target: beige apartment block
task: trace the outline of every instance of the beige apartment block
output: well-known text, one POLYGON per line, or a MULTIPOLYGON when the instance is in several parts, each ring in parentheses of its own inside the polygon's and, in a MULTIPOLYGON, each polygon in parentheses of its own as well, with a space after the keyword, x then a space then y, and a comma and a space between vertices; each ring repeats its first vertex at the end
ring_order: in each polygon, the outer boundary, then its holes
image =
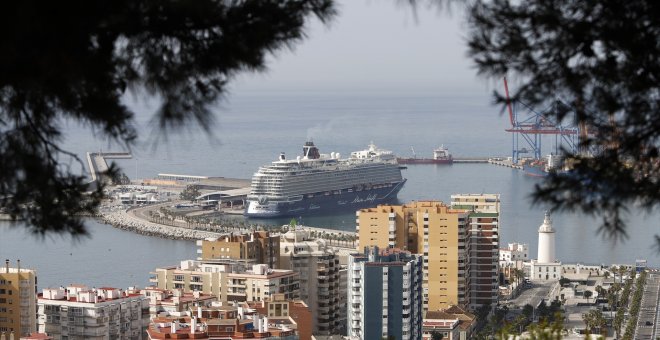
POLYGON ((358 224, 359 244, 358 249, 369 246, 405 249, 424 256, 423 271, 423 311, 444 309, 452 305, 470 306, 470 271, 469 255, 470 245, 468 211, 460 209, 453 209, 438 201, 415 201, 404 205, 382 205, 375 208, 359 210, 356 214, 358 224))
POLYGON ((251 260, 258 264, 266 264, 271 268, 279 268, 280 235, 272 235, 267 231, 253 231, 255 232, 244 234, 231 234, 218 238, 212 238, 197 241, 198 248, 199 260, 231 259, 242 260, 251 260))
POLYGON ((40 333, 45 333, 57 340, 63 339, 74 340, 82 339, 102 340, 106 339, 131 340, 146 339, 145 329, 149 322, 149 300, 137 291, 130 290, 126 291, 116 288, 106 287, 90 289, 84 285, 70 285, 65 288, 51 288, 43 289, 43 293, 38 297, 38 327, 40 333))
POLYGON ((182 261, 180 266, 157 268, 152 274, 150 282, 156 284, 158 288, 171 290, 180 289, 185 293, 199 291, 205 294, 215 295, 219 301, 225 303, 235 301, 261 301, 277 293, 283 293, 286 299, 299 299, 299 274, 291 270, 271 269, 266 264, 251 264, 236 260, 227 259, 223 260, 192 261, 192 260, 182 261))
POLYGON ((313 329, 315 334, 324 335, 336 334, 339 329, 343 327, 345 322, 342 318, 341 308, 345 306, 345 296, 340 293, 340 267, 339 258, 335 249, 327 245, 325 240, 319 239, 312 239, 308 230, 292 230, 282 235, 280 246, 280 261, 282 269, 290 269, 300 274, 300 298, 309 305, 313 315, 313 329))
POLYGON ((35 270, 20 268, 20 261, 18 261, 16 268, 9 268, 9 260, 6 260, 5 267, 0 272, 0 333, 6 333, 8 338, 12 331, 16 340, 21 336, 30 334, 37 331, 36 320, 36 285, 37 279, 35 270))
POLYGON ((356 213, 356 232, 358 237, 357 248, 360 252, 366 246, 376 246, 381 249, 392 248, 396 248, 404 250, 410 250, 415 247, 409 243, 415 240, 408 233, 416 231, 416 226, 412 225, 408 225, 404 219, 406 215, 405 206, 385 205, 379 205, 378 207, 358 210, 356 213))
POLYGON ((469 230, 471 248, 470 253, 470 303, 469 308, 475 310, 483 305, 497 306, 499 289, 499 242, 500 198, 498 194, 458 194, 451 196, 451 206, 456 209, 464 209, 469 211, 468 217, 470 221, 470 232, 469 230))

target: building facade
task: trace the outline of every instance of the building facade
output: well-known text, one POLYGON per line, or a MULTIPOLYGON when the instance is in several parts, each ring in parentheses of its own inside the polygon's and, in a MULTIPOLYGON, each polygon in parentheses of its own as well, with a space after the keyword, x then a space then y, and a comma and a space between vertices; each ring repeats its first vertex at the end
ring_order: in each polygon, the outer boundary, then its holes
POLYGON ((180 289, 185 293, 199 291, 205 294, 215 295, 219 301, 225 303, 233 301, 260 301, 269 297, 273 294, 280 293, 284 294, 287 299, 299 299, 299 274, 291 270, 271 269, 265 264, 254 265, 235 260, 199 261, 188 260, 182 261, 179 267, 171 267, 157 268, 152 274, 150 282, 156 284, 158 288, 171 290, 180 289))
POLYGON ((500 198, 498 194, 459 194, 451 196, 451 208, 468 210, 470 247, 469 253, 470 267, 470 288, 469 309, 475 310, 484 305, 489 305, 494 308, 498 304, 499 290, 499 235, 500 213, 500 198))
POLYGON ((16 339, 23 335, 28 335, 37 331, 36 320, 36 294, 37 276, 34 270, 26 269, 20 267, 20 261, 18 261, 16 268, 9 268, 9 260, 6 260, 5 267, 0 272, 0 333, 5 332, 8 336, 13 332, 16 339))
POLYGON ((106 287, 95 289, 90 289, 83 285, 71 285, 66 288, 44 289, 38 300, 38 316, 37 320, 39 332, 47 334, 57 340, 63 339, 76 340, 90 339, 94 340, 113 339, 123 339, 138 340, 146 338, 145 330, 149 320, 149 300, 137 291, 123 291, 119 289, 106 287))
POLYGON ((272 235, 267 231, 255 231, 248 234, 231 234, 218 238, 212 238, 197 241, 198 248, 199 260, 231 259, 242 260, 251 260, 258 264, 266 264, 271 268, 275 269, 280 268, 279 262, 280 240, 280 235, 272 235))
POLYGON ((399 206, 381 205, 376 208, 364 209, 357 212, 357 226, 359 237, 358 243, 360 247, 369 246, 402 247, 412 252, 423 256, 423 311, 443 309, 455 304, 470 306, 470 263, 469 259, 470 243, 470 221, 466 210, 451 208, 439 201, 418 201, 399 206))
POLYGON ((286 300, 282 294, 275 294, 265 301, 255 302, 246 302, 241 304, 247 308, 255 310, 259 314, 266 316, 271 320, 278 318, 290 318, 295 321, 297 333, 301 340, 311 340, 313 331, 313 317, 311 309, 303 300, 286 300))
POLYGON ((161 313, 178 313, 196 309, 201 306, 210 306, 218 300, 215 296, 195 291, 191 293, 184 293, 181 289, 167 290, 154 287, 147 287, 139 292, 149 299, 149 312, 151 317, 154 317, 161 313))
POLYGON ((500 266, 507 265, 511 263, 515 263, 518 261, 529 261, 529 244, 509 243, 507 248, 499 248, 499 258, 500 266))
POLYGON ((242 339, 259 339, 272 340, 276 339, 289 340, 309 340, 311 336, 304 338, 299 335, 298 326, 303 326, 290 316, 268 316, 240 306, 214 306, 212 307, 200 307, 193 311, 187 313, 172 315, 163 315, 153 318, 147 330, 148 338, 153 340, 158 339, 186 339, 209 340, 221 339, 225 340, 242 339))
POLYGON ((340 285, 340 267, 339 258, 335 249, 328 246, 325 240, 317 239, 312 240, 309 231, 303 230, 292 230, 282 235, 280 243, 280 264, 282 269, 290 269, 300 274, 300 298, 310 306, 313 314, 313 327, 315 334, 326 335, 340 333, 345 325, 340 309, 345 307, 345 296, 341 296, 340 285))
POLYGON ((352 339, 378 339, 392 337, 403 340, 412 339, 422 339, 422 281, 423 275, 422 266, 423 260, 421 256, 393 248, 386 248, 381 250, 377 247, 367 247, 363 254, 350 254, 348 261, 348 314, 347 335, 352 339))

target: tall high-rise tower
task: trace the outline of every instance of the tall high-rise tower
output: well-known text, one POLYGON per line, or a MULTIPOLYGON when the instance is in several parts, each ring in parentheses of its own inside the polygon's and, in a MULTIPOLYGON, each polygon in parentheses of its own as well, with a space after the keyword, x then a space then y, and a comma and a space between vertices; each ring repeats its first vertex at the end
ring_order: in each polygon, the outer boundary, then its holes
POLYGON ((552 263, 556 261, 555 252, 555 231, 552 226, 552 222, 548 212, 546 212, 543 224, 539 227, 538 234, 539 232, 538 245, 538 255, 537 259, 538 263, 552 263))
POLYGON ((21 268, 19 259, 16 268, 9 268, 9 260, 6 260, 5 267, 0 270, 0 333, 5 333, 8 340, 12 331, 16 339, 37 331, 36 318, 36 292, 37 278, 35 270, 21 268))

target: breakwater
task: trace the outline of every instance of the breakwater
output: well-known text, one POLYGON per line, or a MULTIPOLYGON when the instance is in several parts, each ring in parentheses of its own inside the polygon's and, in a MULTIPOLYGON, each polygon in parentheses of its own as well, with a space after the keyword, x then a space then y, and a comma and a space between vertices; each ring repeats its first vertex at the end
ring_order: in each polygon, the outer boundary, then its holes
POLYGON ((122 230, 130 231, 138 234, 178 240, 198 240, 213 237, 219 237, 227 233, 222 233, 198 230, 160 224, 137 218, 124 210, 115 209, 117 210, 109 210, 101 211, 97 217, 101 222, 122 230))

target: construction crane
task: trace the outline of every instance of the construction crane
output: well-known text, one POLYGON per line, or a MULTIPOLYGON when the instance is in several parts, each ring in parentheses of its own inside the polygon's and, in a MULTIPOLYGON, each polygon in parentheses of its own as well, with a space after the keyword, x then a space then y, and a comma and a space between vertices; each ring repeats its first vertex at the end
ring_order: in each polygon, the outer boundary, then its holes
POLYGON ((578 149, 580 130, 576 125, 569 124, 563 125, 553 120, 553 114, 547 114, 557 110, 559 105, 564 105, 562 102, 555 101, 543 111, 537 111, 528 105, 519 101, 514 104, 510 98, 509 93, 507 79, 504 77, 504 83, 507 106, 511 125, 511 128, 504 130, 512 133, 512 159, 513 163, 518 163, 521 154, 531 152, 534 159, 542 159, 542 137, 546 135, 555 135, 555 153, 559 153, 559 147, 563 146, 574 153, 578 149), (520 148, 520 140, 527 144, 520 148))

